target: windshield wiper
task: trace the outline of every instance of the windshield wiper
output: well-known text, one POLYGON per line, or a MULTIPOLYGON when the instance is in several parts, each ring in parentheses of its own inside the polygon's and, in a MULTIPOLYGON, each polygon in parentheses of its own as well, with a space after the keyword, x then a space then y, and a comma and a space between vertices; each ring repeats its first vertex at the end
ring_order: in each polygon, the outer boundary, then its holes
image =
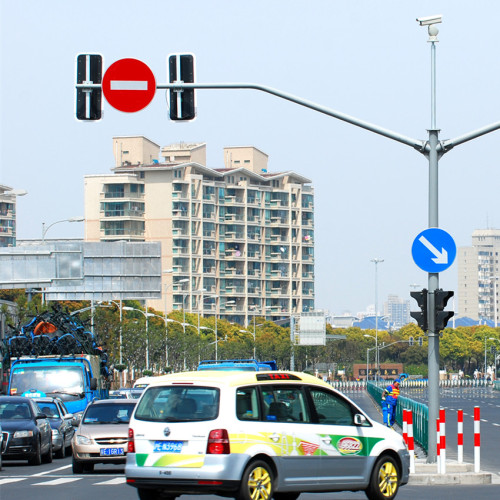
POLYGON ((61 390, 57 391, 47 392, 47 394, 62 394, 79 397, 84 397, 85 393, 83 392, 76 393, 74 392, 69 392, 61 390))

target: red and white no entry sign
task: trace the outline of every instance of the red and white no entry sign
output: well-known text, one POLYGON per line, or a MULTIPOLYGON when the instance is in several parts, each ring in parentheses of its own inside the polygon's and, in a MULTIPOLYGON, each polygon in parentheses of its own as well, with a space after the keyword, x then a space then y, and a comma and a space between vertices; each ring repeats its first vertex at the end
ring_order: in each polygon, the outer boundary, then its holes
POLYGON ((116 109, 125 112, 135 112, 144 108, 150 103, 154 96, 156 89, 156 85, 155 78, 150 68, 144 63, 136 59, 126 58, 114 62, 106 71, 102 80, 102 90, 105 97, 109 104, 116 109))

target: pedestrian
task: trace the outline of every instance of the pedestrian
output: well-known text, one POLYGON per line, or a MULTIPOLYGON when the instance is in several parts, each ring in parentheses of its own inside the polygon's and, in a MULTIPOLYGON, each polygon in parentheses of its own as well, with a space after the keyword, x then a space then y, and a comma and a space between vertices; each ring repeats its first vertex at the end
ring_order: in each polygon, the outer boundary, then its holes
POLYGON ((383 413, 383 418, 384 424, 388 427, 392 428, 395 422, 396 417, 396 413, 397 401, 400 391, 399 387, 400 385, 400 379, 398 378, 390 385, 386 387, 382 394, 381 402, 383 413))

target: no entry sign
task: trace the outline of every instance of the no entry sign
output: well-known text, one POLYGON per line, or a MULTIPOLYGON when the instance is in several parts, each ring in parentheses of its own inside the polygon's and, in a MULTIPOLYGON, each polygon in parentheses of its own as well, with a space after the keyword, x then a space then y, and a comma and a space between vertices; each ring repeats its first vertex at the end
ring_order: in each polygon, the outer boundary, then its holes
POLYGON ((102 90, 105 97, 109 104, 116 109, 125 112, 136 112, 144 108, 150 103, 154 96, 156 89, 156 85, 155 78, 150 68, 144 63, 136 59, 127 58, 116 61, 108 68, 103 77, 102 84, 102 90))

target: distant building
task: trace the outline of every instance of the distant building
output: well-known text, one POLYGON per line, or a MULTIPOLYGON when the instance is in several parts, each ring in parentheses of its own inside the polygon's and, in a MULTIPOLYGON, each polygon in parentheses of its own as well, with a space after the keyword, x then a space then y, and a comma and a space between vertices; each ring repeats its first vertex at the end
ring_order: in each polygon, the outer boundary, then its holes
POLYGON ((11 247, 16 246, 16 200, 17 196, 26 194, 26 192, 22 192, 18 190, 14 190, 10 187, 4 185, 0 185, 0 247, 11 247))
POLYGON ((389 295, 387 300, 384 304, 384 312, 385 318, 390 324, 393 329, 398 329, 406 325, 411 322, 410 309, 410 301, 399 297, 395 295, 389 295))
POLYGON ((471 318, 476 321, 490 320, 494 322, 498 322, 498 293, 500 270, 499 264, 500 242, 500 229, 482 229, 472 232, 472 247, 458 247, 457 252, 458 284, 458 316, 471 318))
POLYGON ((268 172, 268 155, 252 146, 224 148, 224 168, 206 167, 206 143, 181 143, 161 147, 143 136, 113 138, 115 166, 111 174, 85 176, 85 240, 90 241, 160 241, 162 250, 163 290, 162 300, 150 300, 147 305, 159 310, 184 309, 198 314, 216 315, 241 324, 248 324, 255 315, 275 320, 314 309, 314 192, 310 180, 292 171, 268 172))

